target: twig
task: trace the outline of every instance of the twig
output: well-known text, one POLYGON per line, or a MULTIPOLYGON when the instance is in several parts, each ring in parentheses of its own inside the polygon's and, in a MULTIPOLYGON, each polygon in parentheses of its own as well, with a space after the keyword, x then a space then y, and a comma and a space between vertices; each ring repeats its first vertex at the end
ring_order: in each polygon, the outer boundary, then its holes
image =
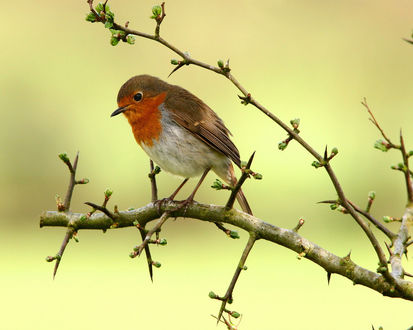
POLYGON ((256 234, 254 232, 250 232, 250 236, 248 241, 245 247, 242 255, 229 286, 226 292, 224 297, 217 299, 222 300, 222 301, 220 309, 218 315, 217 319, 220 320, 225 309, 227 302, 234 299, 232 298, 234 288, 237 281, 241 272, 244 268, 246 259, 247 259, 248 255, 252 248, 257 238, 256 234))
POLYGON ((245 167, 246 168, 242 168, 242 173, 241 177, 237 182, 235 186, 232 190, 231 194, 226 204, 226 206, 227 210, 232 208, 238 193, 246 179, 250 176, 251 172, 250 169, 252 162, 254 158, 255 152, 250 156, 248 163, 245 167))
POLYGON ((54 279, 61 261, 64 252, 67 245, 69 241, 73 236, 75 232, 76 231, 72 228, 68 228, 66 232, 65 236, 62 242, 59 252, 54 256, 48 256, 46 259, 46 261, 51 262, 51 261, 56 260, 56 261, 53 273, 53 279, 54 279))
POLYGON ((148 231, 141 244, 134 249, 134 251, 130 255, 132 258, 140 255, 144 248, 148 245, 151 238, 154 233, 160 230, 160 229, 165 222, 170 216, 171 211, 165 211, 159 220, 152 229, 148 231))
POLYGON ((236 239, 240 238, 238 232, 233 230, 227 229, 227 228, 223 226, 223 224, 219 222, 215 222, 215 225, 228 236, 231 238, 236 239))
POLYGON ((293 231, 298 232, 299 229, 304 225, 305 221, 304 219, 300 218, 297 224, 293 229, 293 231))
POLYGON ((155 171, 154 164, 152 160, 150 160, 150 172, 148 176, 149 176, 151 183, 151 198, 152 202, 154 202, 158 200, 158 192, 157 188, 156 179, 155 177, 157 173, 155 173, 155 171))
POLYGON ((367 103, 366 97, 362 99, 364 100, 360 103, 364 106, 368 112, 370 116, 369 120, 373 123, 380 132, 382 136, 392 148, 398 149, 401 147, 392 143, 390 139, 388 138, 379 124, 376 119, 367 103))
POLYGON ((359 213, 363 215, 366 218, 380 230, 392 241, 397 235, 390 230, 382 223, 376 219, 369 213, 365 211, 360 208, 355 204, 349 200, 348 199, 349 204, 359 213))
POLYGON ((404 167, 404 171, 405 181, 407 192, 407 198, 409 203, 413 203, 413 189, 412 180, 409 167, 409 158, 407 154, 406 150, 402 133, 401 129, 400 131, 400 148, 402 155, 404 167))

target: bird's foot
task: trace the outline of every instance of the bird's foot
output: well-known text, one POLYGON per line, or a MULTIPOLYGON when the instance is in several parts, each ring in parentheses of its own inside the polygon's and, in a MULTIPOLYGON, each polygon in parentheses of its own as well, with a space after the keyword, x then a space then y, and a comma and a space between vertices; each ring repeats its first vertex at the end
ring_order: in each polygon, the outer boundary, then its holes
POLYGON ((173 198, 172 197, 169 197, 165 198, 155 201, 154 204, 157 208, 158 214, 161 215, 161 207, 165 204, 169 202, 172 202, 173 200, 173 198))
POLYGON ((194 202, 193 196, 189 196, 186 200, 176 202, 178 203, 178 205, 174 210, 174 211, 181 210, 183 208, 184 208, 184 212, 183 215, 184 217, 187 211, 188 206, 194 202))

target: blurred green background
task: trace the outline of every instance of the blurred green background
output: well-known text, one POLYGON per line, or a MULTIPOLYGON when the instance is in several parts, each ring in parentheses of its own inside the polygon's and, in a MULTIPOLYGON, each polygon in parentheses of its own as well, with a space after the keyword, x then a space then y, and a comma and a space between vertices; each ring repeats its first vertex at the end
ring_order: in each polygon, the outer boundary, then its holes
MULTIPOLYGON (((166 248, 152 248, 154 257, 163 267, 155 270, 154 284, 149 281, 144 259, 129 259, 128 254, 139 239, 135 229, 79 232, 80 242, 69 245, 56 278, 52 280, 52 266, 43 259, 57 252, 64 234, 63 228, 39 228, 39 216, 43 210, 55 210, 54 194, 64 195, 69 173, 56 154, 65 151, 72 156, 80 149, 79 177, 90 177, 90 184, 76 188, 72 204, 73 211, 87 211, 84 201, 102 202, 104 189, 110 186, 115 192, 109 205, 117 204, 120 209, 145 205, 150 199, 147 156, 137 147, 125 118, 108 116, 116 107, 116 95, 122 83, 134 74, 148 73, 165 79, 172 68, 169 62, 175 55, 154 42, 138 38, 134 47, 123 43, 113 48, 109 43, 109 32, 99 25, 84 21, 88 8, 86 1, 24 1, 2 3, 3 23, 0 84, 1 187, 0 276, 2 329, 214 329, 218 303, 208 298, 210 289, 222 295, 230 280, 247 237, 243 231, 238 241, 228 239, 211 224, 184 219, 168 222, 161 233, 170 242, 166 248)), ((401 174, 390 170, 389 166, 400 161, 397 152, 382 153, 372 147, 379 135, 359 101, 365 96, 388 135, 396 141, 401 126, 408 146, 413 149, 412 110, 413 47, 400 39, 409 36, 413 23, 413 4, 409 1, 282 1, 181 1, 171 0, 166 3, 167 16, 160 30, 164 37, 196 58, 214 64, 216 60, 230 58, 234 75, 263 104, 286 122, 299 116, 301 133, 320 153, 327 146, 340 149, 333 165, 348 197, 364 207, 370 189, 378 193, 372 213, 379 218, 384 215, 400 216, 405 203, 405 190, 401 174)), ((265 176, 263 181, 248 181, 243 188, 257 217, 282 227, 292 228, 301 216, 307 221, 300 234, 342 257, 351 250, 353 259, 362 266, 375 270, 377 260, 363 233, 352 219, 315 202, 335 198, 335 193, 324 171, 310 166, 313 159, 294 142, 282 153, 276 146, 287 135, 257 110, 240 104, 236 89, 222 77, 196 67, 185 67, 166 80, 191 90, 219 113, 232 132, 244 160, 256 149, 254 168, 265 176)), ((413 303, 389 298, 334 275, 328 287, 324 270, 306 260, 298 261, 294 252, 260 240, 247 261, 248 271, 243 273, 236 288, 233 309, 244 313, 239 329, 371 329, 371 325, 392 329, 405 329, 413 324, 413 303)), ((117 22, 131 21, 130 27, 151 33, 155 22, 149 18, 153 1, 112 0, 110 4, 117 22)), ((210 174, 197 197, 198 201, 223 204, 228 194, 208 188, 216 177, 210 174)), ((167 196, 180 182, 173 176, 163 173, 159 177, 160 195, 167 196)), ((181 196, 186 196, 195 184, 193 179, 181 196)), ((413 265, 406 263, 407 270, 413 272, 413 265)))

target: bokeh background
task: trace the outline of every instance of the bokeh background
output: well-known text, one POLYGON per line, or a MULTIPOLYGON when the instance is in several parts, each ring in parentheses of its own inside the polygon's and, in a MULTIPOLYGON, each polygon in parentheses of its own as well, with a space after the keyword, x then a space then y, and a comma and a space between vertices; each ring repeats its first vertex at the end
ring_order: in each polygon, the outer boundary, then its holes
MULTIPOLYGON (((214 329, 218 303, 207 297, 210 290, 223 294, 229 282, 248 236, 243 231, 238 241, 228 239, 211 224, 185 219, 168 222, 161 233, 169 242, 167 247, 152 248, 154 259, 163 263, 151 284, 143 259, 129 259, 128 254, 139 239, 135 229, 79 232, 80 243, 70 242, 56 278, 52 280, 52 266, 43 259, 57 252, 64 234, 63 228, 38 228, 41 211, 55 209, 54 194, 64 195, 69 173, 56 154, 66 151, 72 157, 80 150, 79 177, 88 177, 91 183, 76 188, 72 204, 73 211, 88 211, 83 201, 101 202, 106 187, 114 189, 111 205, 116 203, 120 209, 145 205, 150 199, 147 156, 137 147, 125 118, 108 116, 116 107, 116 94, 122 83, 134 74, 148 73, 188 88, 218 112, 232 132, 244 160, 256 149, 254 169, 263 174, 265 180, 246 182, 244 190, 257 217, 282 227, 292 228, 301 216, 307 221, 300 234, 343 257, 351 250, 353 259, 362 266, 375 270, 377 260, 363 233, 351 218, 316 203, 321 200, 335 198, 335 193, 324 171, 310 166, 313 159, 294 142, 282 153, 276 146, 287 135, 256 109, 240 105, 235 88, 220 76, 196 67, 185 67, 167 79, 173 53, 150 40, 137 39, 135 47, 123 43, 113 48, 109 43, 109 32, 100 25, 84 21, 88 8, 86 1, 32 1, 2 2, 2 49, 0 53, 1 220, 0 255, 1 329, 214 329)), ((413 47, 400 39, 409 36, 413 25, 413 4, 406 0, 394 2, 378 0, 354 1, 291 0, 231 1, 170 1, 166 5, 167 15, 161 30, 164 37, 196 58, 210 63, 229 58, 234 74, 258 100, 285 121, 300 117, 302 135, 321 153, 326 145, 340 149, 333 165, 348 197, 364 207, 370 189, 378 193, 372 212, 379 218, 384 215, 400 216, 406 200, 402 175, 388 168, 400 161, 397 152, 383 153, 372 148, 374 141, 380 137, 360 103, 365 96, 389 136, 396 141, 399 129, 403 128, 407 145, 413 150, 413 97, 411 80, 413 76, 413 47)), ((297 260, 295 252, 259 240, 248 261, 248 271, 243 273, 236 288, 233 308, 244 315, 239 329, 369 329, 380 326, 386 329, 405 329, 413 324, 413 303, 386 297, 334 275, 328 287, 324 270, 306 260, 297 260)), ((152 1, 113 0, 109 3, 119 23, 129 20, 132 28, 152 33, 155 21, 150 20, 152 1)), ((210 174, 197 197, 198 201, 223 204, 228 193, 213 191, 209 186, 216 177, 210 174)), ((167 196, 180 181, 163 172, 158 178, 161 196, 167 196)), ((192 189, 193 181, 182 194, 182 199, 192 189)), ((410 260, 406 269, 413 272, 410 260)))

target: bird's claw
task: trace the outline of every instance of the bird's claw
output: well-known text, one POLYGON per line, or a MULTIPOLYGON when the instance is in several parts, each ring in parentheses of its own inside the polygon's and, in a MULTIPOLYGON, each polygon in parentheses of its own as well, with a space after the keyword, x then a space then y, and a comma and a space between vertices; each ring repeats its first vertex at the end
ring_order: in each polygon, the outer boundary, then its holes
POLYGON ((166 203, 171 202, 174 200, 170 197, 166 198, 165 198, 155 201, 154 203, 157 208, 158 214, 161 215, 161 207, 166 203))

